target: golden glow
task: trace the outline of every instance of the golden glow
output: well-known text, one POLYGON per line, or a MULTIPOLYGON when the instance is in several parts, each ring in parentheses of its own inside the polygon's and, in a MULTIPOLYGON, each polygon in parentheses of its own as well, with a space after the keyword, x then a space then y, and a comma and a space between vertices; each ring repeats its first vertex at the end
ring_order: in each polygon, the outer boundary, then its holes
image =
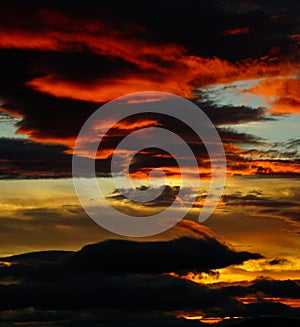
POLYGON ((249 296, 247 297, 238 297, 237 299, 244 304, 248 304, 258 302, 258 301, 275 302, 284 304, 293 308, 300 308, 300 299, 289 298, 271 297, 259 297, 259 298, 255 296, 249 296))
MULTIPOLYGON (((33 250, 37 248, 48 249, 54 247, 73 249, 88 241, 98 241, 105 235, 110 235, 99 228, 95 228, 94 222, 86 216, 79 203, 71 179, 61 180, 40 180, 0 181, 1 196, 0 201, 3 219, 2 223, 8 231, 1 241, 1 254, 13 254, 33 250), (56 242, 53 246, 53 235, 57 236, 56 242), (18 242, 13 240, 18 238, 18 242)), ((251 281, 261 276, 277 279, 300 279, 299 234, 298 236, 299 224, 295 221, 290 221, 287 216, 281 216, 275 211, 267 215, 260 212, 260 206, 251 206, 248 215, 245 214, 246 204, 239 206, 229 202, 219 206, 215 211, 212 217, 207 220, 203 226, 188 220, 182 220, 178 226, 177 235, 192 235, 200 238, 205 227, 207 234, 227 243, 238 251, 249 251, 263 254, 267 258, 256 260, 250 260, 241 265, 236 265, 216 270, 209 274, 197 274, 189 273, 185 278, 199 283, 212 284, 218 282, 251 281), (280 259, 278 264, 269 263, 273 259, 280 259)), ((225 194, 233 194, 238 184, 242 197, 255 189, 261 192, 263 197, 271 198, 273 202, 297 199, 298 180, 261 179, 255 178, 250 184, 248 178, 227 178, 225 194)), ((88 196, 88 180, 86 192, 88 196)), ((102 211, 105 215, 105 205, 102 211)), ((149 215, 153 209, 149 208, 149 215)), ((98 182, 105 183, 104 179, 98 182)))
POLYGON ((196 273, 190 272, 185 275, 179 275, 172 272, 170 275, 195 282, 201 284, 230 283, 250 281, 253 281, 262 276, 268 278, 280 280, 291 279, 300 279, 300 258, 288 257, 283 259, 282 264, 273 265, 271 259, 263 259, 249 260, 240 265, 232 265, 228 267, 214 270, 210 273, 196 273))
MULTIPOLYGON (((9 267, 14 263, 4 261, 0 261, 0 269, 2 265, 3 266, 9 267)), ((5 255, 4 253, 3 258, 7 256, 5 255)))
POLYGON ((177 318, 183 318, 187 320, 198 320, 203 323, 212 324, 218 323, 225 320, 235 319, 239 319, 243 317, 234 316, 232 317, 227 316, 225 317, 208 317, 204 315, 196 315, 198 314, 193 315, 185 313, 182 313, 177 315, 177 318))

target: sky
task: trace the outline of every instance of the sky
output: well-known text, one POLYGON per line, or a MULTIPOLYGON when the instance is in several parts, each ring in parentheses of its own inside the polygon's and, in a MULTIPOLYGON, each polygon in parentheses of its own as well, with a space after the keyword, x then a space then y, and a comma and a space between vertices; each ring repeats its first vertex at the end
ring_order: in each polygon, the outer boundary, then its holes
POLYGON ((248 319, 282 319, 282 323, 299 324, 300 314, 300 136, 300 7, 298 1, 194 1, 190 0, 140 1, 20 1, 12 0, 2 4, 0 26, 0 292, 0 326, 120 326, 179 326, 246 326, 248 319), (138 107, 141 102, 162 105, 166 98, 152 98, 147 91, 171 94, 185 99, 209 118, 220 136, 226 157, 226 181, 220 198, 210 217, 200 224, 197 217, 208 197, 213 168, 204 143, 186 123, 162 113, 141 112, 112 124, 113 118, 107 117, 93 127, 95 134, 86 136, 85 147, 75 153, 76 139, 83 125, 91 115, 115 99, 132 94, 132 107, 138 107), (128 215, 140 218, 162 212, 175 202, 166 219, 171 219, 188 208, 187 214, 169 229, 147 236, 122 235, 97 224, 88 214, 78 197, 72 176, 72 160, 75 156, 95 163, 96 181, 105 191, 105 201, 96 201, 91 190, 91 175, 79 175, 85 198, 92 208, 96 203, 103 219, 110 219, 109 205, 128 215), (164 142, 156 137, 155 144, 136 153, 130 148, 120 149, 117 176, 113 176, 109 166, 116 148, 128 135, 140 131, 137 139, 144 139, 157 127, 172 131, 187 143, 195 156, 199 171, 192 169, 190 159, 183 158, 184 167, 168 152, 158 147, 164 142), (161 194, 152 201, 127 199, 137 190, 161 194), (129 175, 132 183, 129 188, 120 175, 126 162, 130 162, 129 175), (100 135, 104 137, 94 156, 91 150, 100 135), (119 188, 110 181, 115 177, 119 188), (182 176, 187 177, 183 187, 182 176))

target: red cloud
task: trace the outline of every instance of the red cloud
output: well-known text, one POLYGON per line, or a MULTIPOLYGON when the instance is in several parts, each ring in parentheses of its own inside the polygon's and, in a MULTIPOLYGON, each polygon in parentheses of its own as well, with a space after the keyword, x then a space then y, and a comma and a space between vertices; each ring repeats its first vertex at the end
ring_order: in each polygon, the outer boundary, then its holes
POLYGON ((227 30, 223 33, 226 36, 233 35, 237 35, 250 34, 250 32, 251 32, 249 27, 248 26, 244 26, 244 27, 235 28, 227 30))

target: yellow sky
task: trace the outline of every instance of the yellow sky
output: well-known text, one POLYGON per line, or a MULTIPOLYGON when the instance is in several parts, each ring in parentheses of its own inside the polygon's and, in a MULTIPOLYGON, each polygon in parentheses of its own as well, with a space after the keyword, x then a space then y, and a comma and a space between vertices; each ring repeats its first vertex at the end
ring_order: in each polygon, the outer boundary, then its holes
MULTIPOLYGON (((266 258, 247 262, 242 265, 225 268, 219 271, 219 281, 250 280, 262 276, 283 279, 289 278, 293 279, 300 278, 300 239, 299 235, 300 225, 293 216, 282 215, 283 208, 277 203, 284 203, 288 206, 286 211, 293 209, 293 202, 297 200, 299 183, 296 179, 256 178, 235 177, 228 180, 223 194, 228 195, 235 194, 236 198, 218 207, 213 214, 204 224, 221 237, 224 242, 239 251, 244 250, 260 253, 266 258), (256 191, 256 204, 250 201, 245 204, 243 197, 256 191), (272 260, 277 260, 278 264, 272 264, 272 260)), ((88 243, 96 242, 109 238, 116 238, 117 236, 103 229, 95 223, 85 214, 78 201, 71 178, 52 180, 13 180, 0 182, 1 230, 0 248, 1 256, 31 251, 51 249, 63 249, 76 250, 88 243)), ((206 275, 206 282, 216 282, 215 278, 206 275)), ((164 238, 162 234, 152 239, 164 238)), ((102 212, 105 214, 105 204, 102 212)), ((170 237, 171 232, 165 237, 170 237)))

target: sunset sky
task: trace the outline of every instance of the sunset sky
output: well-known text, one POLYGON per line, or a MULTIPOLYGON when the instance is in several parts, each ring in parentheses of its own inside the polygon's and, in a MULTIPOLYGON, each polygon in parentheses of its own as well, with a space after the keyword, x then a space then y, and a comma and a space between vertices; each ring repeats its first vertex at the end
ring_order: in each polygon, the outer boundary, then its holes
MULTIPOLYGON (((200 1, 185 0, 145 1, 11 1, 1 5, 0 39, 0 259, 0 326, 24 325, 54 326, 123 326, 205 326, 209 324, 228 324, 246 319, 270 316, 293 319, 300 318, 300 87, 300 6, 298 1, 225 1, 220 0, 200 1), (93 112, 110 101, 128 94, 143 91, 159 91, 183 97, 201 109, 216 127, 221 138, 226 156, 227 173, 224 191, 217 207, 206 221, 200 224, 192 213, 200 210, 204 202, 211 175, 211 168, 203 143, 197 139, 189 127, 168 116, 142 113, 119 122, 110 129, 98 151, 95 163, 98 183, 106 189, 108 202, 125 213, 135 215, 150 215, 166 208, 175 200, 179 203, 177 210, 189 202, 197 175, 186 162, 189 186, 184 191, 184 199, 177 199, 181 176, 176 161, 167 152, 149 148, 136 154, 129 171, 136 187, 147 188, 150 170, 161 167, 167 174, 164 183, 157 177, 155 187, 163 189, 162 195, 153 202, 132 203, 110 185, 110 160, 118 143, 129 134, 144 128, 162 127, 180 135, 190 146, 198 163, 202 184, 192 209, 180 222, 165 232, 146 237, 126 237, 105 229, 94 222, 83 209, 76 193, 72 177, 72 156, 77 136, 84 123, 93 112)), ((108 117, 97 130, 104 134, 111 121, 108 117)), ((85 177, 87 199, 93 200, 89 190, 89 177, 85 177)), ((108 215, 107 203, 100 203, 102 216, 108 215)), ((89 153, 84 151, 78 155, 90 160, 89 153)), ((121 154, 127 159, 131 153, 128 149, 121 154)), ((96 139, 88 139, 87 143, 91 146, 96 139)), ((130 195, 131 189, 124 189, 130 195)))

